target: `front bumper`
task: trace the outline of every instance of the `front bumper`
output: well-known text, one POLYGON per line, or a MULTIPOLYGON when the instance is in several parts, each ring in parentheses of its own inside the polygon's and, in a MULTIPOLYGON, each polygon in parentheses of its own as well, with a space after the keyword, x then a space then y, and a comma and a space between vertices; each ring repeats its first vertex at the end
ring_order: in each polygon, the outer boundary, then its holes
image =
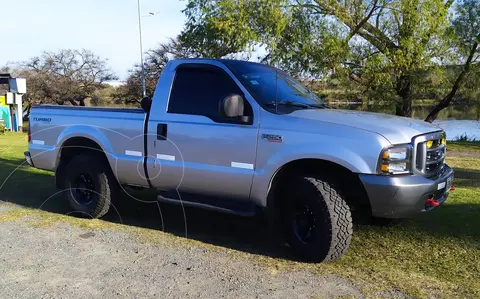
POLYGON ((390 176, 370 175, 360 174, 359 177, 363 184, 369 198, 373 216, 387 218, 404 218, 409 217, 419 212, 431 210, 435 207, 428 204, 427 200, 432 199, 437 203, 441 205, 448 198, 448 194, 453 178, 453 171, 449 166, 445 164, 443 172, 438 178, 432 179, 417 175, 397 176, 390 176))
POLYGON ((29 151, 25 151, 24 154, 26 162, 31 166, 34 167, 33 161, 32 160, 31 155, 29 151))

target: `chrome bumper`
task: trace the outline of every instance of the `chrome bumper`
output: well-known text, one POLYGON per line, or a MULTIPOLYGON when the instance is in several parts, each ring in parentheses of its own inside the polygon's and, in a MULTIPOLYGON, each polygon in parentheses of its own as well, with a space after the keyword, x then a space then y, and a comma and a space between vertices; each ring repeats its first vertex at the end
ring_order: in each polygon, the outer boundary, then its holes
POLYGON ((448 197, 454 173, 446 163, 443 172, 438 178, 432 179, 417 175, 395 176, 361 175, 359 176, 367 192, 370 202, 373 216, 387 218, 407 218, 417 213, 430 210, 437 206, 442 205, 448 197), (434 205, 429 204, 434 202, 434 205))

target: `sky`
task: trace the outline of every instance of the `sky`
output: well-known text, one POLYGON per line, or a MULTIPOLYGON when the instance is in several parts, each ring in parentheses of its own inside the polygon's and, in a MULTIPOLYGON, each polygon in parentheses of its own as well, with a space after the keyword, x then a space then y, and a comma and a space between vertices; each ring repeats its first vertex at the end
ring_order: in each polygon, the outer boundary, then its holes
MULTIPOLYGON (((88 49, 103 58, 108 59, 108 64, 121 80, 126 78, 128 69, 140 61, 139 30, 138 25, 137 0, 0 0, 0 67, 10 62, 25 61, 32 57, 40 55, 43 51, 55 51, 61 49, 88 49)), ((176 36, 182 30, 185 18, 181 11, 186 5, 186 0, 140 0, 141 13, 143 49, 145 51, 156 46, 170 37, 176 36), (154 12, 155 16, 145 17, 150 12, 154 12)))

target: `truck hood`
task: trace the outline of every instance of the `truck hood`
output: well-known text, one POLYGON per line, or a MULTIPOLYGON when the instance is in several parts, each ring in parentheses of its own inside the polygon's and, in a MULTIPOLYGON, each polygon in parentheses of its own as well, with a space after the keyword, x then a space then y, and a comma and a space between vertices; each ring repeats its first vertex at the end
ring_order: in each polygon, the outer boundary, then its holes
POLYGON ((413 137, 419 135, 441 130, 441 128, 421 120, 417 120, 405 117, 401 117, 397 116, 378 113, 364 112, 351 110, 331 109, 308 109, 304 110, 298 110, 290 114, 294 117, 338 124, 352 127, 380 134, 393 144, 409 143, 413 137))

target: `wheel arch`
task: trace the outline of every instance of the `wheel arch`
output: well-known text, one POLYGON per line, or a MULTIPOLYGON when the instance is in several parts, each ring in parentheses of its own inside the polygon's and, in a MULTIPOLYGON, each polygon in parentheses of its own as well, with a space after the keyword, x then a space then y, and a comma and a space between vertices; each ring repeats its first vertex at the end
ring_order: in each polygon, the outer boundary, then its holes
POLYGON ((55 177, 56 187, 60 189, 64 188, 62 178, 64 177, 65 173, 64 174, 65 166, 77 155, 87 152, 95 153, 103 158, 111 170, 111 166, 108 158, 106 153, 99 143, 95 141, 90 138, 82 136, 75 136, 67 139, 62 143, 58 152, 56 164, 55 177))
POLYGON ((279 167, 274 173, 270 180, 267 196, 267 210, 270 219, 276 223, 279 219, 279 212, 283 205, 284 198, 281 197, 282 189, 288 187, 288 180, 290 176, 299 175, 308 175, 316 177, 320 176, 329 180, 335 183, 346 197, 345 199, 350 208, 355 211, 356 210, 362 213, 371 213, 371 208, 366 191, 357 173, 338 163, 327 160, 315 158, 303 158, 290 161, 279 167))

